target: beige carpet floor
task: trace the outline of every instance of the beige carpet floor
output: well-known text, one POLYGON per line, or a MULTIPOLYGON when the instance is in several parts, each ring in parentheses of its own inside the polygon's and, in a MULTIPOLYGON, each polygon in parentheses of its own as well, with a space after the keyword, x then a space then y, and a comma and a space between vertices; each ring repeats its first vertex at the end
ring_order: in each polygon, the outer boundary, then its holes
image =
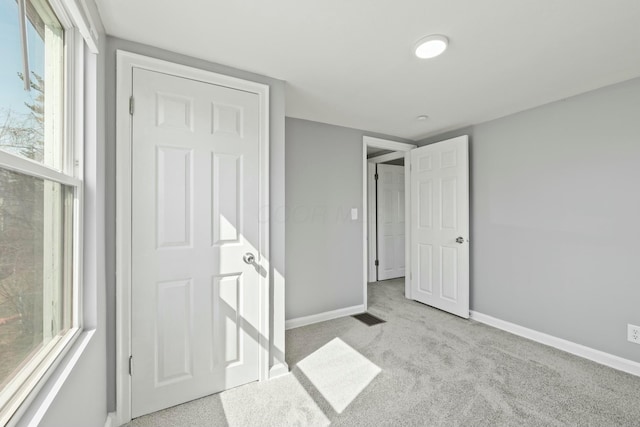
POLYGON ((291 374, 261 383, 253 383, 139 418, 130 423, 130 427, 197 426, 448 426, 640 426, 640 377, 633 376, 469 320, 464 320, 418 303, 404 300, 402 280, 369 284, 369 311, 388 322, 369 327, 349 316, 288 331, 286 352, 291 374))

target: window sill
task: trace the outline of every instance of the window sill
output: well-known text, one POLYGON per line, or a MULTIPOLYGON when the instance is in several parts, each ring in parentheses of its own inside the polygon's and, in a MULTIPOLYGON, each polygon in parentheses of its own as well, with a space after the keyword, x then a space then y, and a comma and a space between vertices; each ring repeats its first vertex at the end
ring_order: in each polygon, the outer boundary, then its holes
POLYGON ((88 346, 96 332, 95 329, 78 331, 70 340, 51 366, 32 390, 9 421, 6 427, 13 427, 19 425, 39 425, 50 406, 65 383, 88 346))

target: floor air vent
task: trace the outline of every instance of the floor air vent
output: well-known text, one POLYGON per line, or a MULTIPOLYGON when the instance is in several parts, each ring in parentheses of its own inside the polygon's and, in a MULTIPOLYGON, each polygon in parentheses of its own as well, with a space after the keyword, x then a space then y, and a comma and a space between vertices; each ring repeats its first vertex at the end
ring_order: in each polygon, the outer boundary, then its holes
POLYGON ((367 312, 351 316, 369 326, 371 326, 382 323, 385 323, 386 321, 375 316, 367 312))

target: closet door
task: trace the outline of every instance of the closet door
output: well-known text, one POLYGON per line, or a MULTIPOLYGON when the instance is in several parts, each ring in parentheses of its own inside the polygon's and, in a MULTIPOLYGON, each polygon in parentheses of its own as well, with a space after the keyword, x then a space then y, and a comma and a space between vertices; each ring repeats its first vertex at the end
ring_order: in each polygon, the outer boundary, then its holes
POLYGON ((405 181, 404 166, 378 164, 377 169, 378 178, 377 183, 377 220, 378 230, 377 234, 378 246, 378 280, 386 280, 405 276, 405 181))

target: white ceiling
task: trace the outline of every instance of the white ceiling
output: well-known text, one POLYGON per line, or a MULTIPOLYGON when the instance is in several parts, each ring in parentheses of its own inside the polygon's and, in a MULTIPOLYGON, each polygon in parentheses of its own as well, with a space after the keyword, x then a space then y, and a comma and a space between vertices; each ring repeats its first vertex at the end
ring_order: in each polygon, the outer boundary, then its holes
POLYGON ((289 116, 383 133, 411 139, 417 139, 455 128, 482 122, 631 78, 640 76, 640 1, 634 0, 314 0, 97 0, 108 34, 269 76, 287 81, 286 111, 289 116), (419 60, 413 56, 412 47, 419 38, 434 33, 444 34, 450 38, 450 48, 441 56, 431 60, 419 60), (431 116, 427 121, 414 120, 421 113, 431 116))

